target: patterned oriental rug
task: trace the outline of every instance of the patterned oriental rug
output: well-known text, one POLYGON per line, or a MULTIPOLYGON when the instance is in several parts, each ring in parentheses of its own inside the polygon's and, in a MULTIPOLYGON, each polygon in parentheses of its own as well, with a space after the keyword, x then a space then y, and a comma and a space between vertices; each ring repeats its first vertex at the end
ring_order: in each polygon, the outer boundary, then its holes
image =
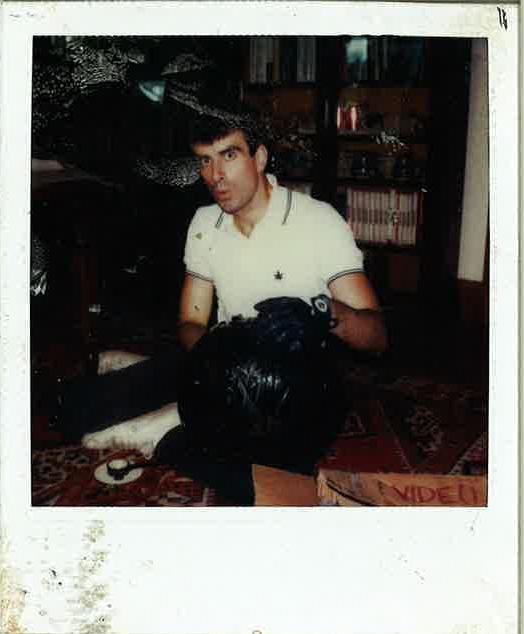
POLYGON ((120 482, 107 476, 107 462, 122 458, 139 463, 143 462, 142 456, 131 451, 104 451, 88 450, 78 446, 68 446, 60 448, 51 448, 33 452, 32 467, 32 506, 99 506, 146 507, 150 506, 195 507, 221 506, 230 504, 227 499, 220 499, 215 490, 169 468, 161 467, 138 469, 130 473, 136 475, 136 479, 127 478, 120 482))
MULTIPOLYGON (((319 466, 321 472, 417 474, 421 475, 484 476, 487 472, 488 439, 487 394, 464 386, 439 383, 429 379, 389 375, 384 371, 375 371, 367 367, 355 367, 346 371, 346 380, 352 395, 352 405, 341 433, 319 466)), ((32 463, 32 505, 79 506, 154 506, 191 507, 236 505, 232 498, 194 477, 171 468, 156 466, 130 472, 133 476, 118 483, 107 478, 106 462, 120 458, 142 462, 143 458, 134 452, 109 450, 95 451, 76 446, 60 446, 60 439, 45 430, 45 420, 36 418, 33 422, 33 438, 38 435, 38 443, 33 442, 32 463)))
POLYGON ((436 382, 432 380, 411 376, 389 377, 384 373, 374 373, 355 368, 347 372, 346 379, 353 392, 352 406, 342 431, 328 454, 321 462, 321 467, 357 472, 381 472, 471 475, 483 475, 487 473, 487 452, 488 410, 487 395, 477 390, 462 386, 436 382))

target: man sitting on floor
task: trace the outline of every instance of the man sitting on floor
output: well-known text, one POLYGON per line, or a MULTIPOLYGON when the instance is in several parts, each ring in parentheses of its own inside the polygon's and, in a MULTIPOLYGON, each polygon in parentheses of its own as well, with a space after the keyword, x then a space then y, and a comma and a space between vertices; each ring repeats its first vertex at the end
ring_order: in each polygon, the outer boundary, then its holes
MULTIPOLYGON (((216 204, 198 209, 189 227, 185 252, 186 273, 180 304, 179 339, 185 351, 189 351, 208 332, 215 295, 218 301, 218 320, 228 322, 238 315, 248 319, 265 312, 270 335, 276 338, 284 336, 298 310, 309 309, 311 299, 325 296, 326 310, 335 324, 332 332, 354 349, 381 352, 388 346, 385 327, 376 296, 363 270, 362 255, 355 243, 350 227, 331 206, 303 194, 291 191, 279 185, 275 177, 266 173, 268 150, 266 143, 258 136, 260 129, 251 116, 242 114, 228 118, 203 117, 195 122, 191 137, 192 150, 200 163, 201 175, 216 204)), ((161 368, 166 388, 153 412, 151 402, 127 409, 124 422, 83 435, 83 444, 89 448, 125 447, 151 453, 167 432, 180 424, 177 406, 177 378, 184 356, 179 355, 161 368)), ((137 383, 143 392, 147 387, 136 367, 137 383)), ((145 368, 150 361, 137 364, 145 368)))

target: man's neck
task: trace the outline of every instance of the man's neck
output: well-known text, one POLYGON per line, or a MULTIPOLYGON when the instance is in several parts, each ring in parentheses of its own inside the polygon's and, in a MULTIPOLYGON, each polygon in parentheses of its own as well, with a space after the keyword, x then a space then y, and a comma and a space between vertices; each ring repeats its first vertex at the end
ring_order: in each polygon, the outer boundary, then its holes
POLYGON ((267 212, 269 205, 272 187, 265 173, 262 177, 261 186, 254 197, 249 206, 238 212, 234 217, 234 223, 237 228, 244 236, 249 237, 256 225, 260 222, 267 212))

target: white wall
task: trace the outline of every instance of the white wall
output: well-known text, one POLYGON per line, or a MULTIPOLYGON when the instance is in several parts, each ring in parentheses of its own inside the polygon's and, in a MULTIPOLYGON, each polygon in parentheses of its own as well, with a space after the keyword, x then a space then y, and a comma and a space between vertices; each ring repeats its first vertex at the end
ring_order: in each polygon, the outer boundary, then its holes
POLYGON ((484 270, 484 260, 488 223, 488 189, 489 185, 488 158, 488 56, 487 39, 474 39, 472 45, 468 128, 461 232, 458 275, 459 280, 482 281, 484 270))

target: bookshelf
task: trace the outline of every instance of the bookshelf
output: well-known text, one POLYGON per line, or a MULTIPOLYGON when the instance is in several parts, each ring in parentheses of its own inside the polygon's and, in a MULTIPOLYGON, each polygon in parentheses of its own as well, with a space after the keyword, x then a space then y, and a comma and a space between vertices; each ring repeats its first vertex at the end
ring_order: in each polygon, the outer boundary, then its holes
MULTIPOLYGON (((428 233, 428 206, 431 202, 431 172, 443 157, 431 150, 439 128, 434 125, 435 109, 440 97, 436 96, 430 61, 440 54, 439 43, 433 44, 429 38, 322 36, 273 37, 250 37, 242 93, 245 101, 270 114, 282 138, 292 135, 303 145, 303 149, 277 147, 277 153, 283 157, 279 178, 285 184, 331 203, 351 225, 357 242, 364 252, 370 276, 380 270, 374 282, 382 296, 397 292, 419 293, 428 243, 433 239, 428 233)), ((443 228, 445 217, 439 223, 443 228)))

